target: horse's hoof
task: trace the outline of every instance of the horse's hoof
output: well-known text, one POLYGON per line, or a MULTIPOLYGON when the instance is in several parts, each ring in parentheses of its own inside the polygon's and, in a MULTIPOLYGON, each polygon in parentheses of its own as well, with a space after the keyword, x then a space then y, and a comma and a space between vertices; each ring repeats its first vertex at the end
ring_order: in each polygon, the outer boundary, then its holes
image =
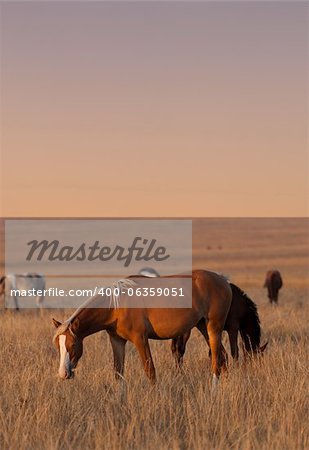
POLYGON ((219 378, 214 374, 213 373, 212 383, 212 387, 211 389, 212 393, 215 393, 217 391, 219 383, 219 378))

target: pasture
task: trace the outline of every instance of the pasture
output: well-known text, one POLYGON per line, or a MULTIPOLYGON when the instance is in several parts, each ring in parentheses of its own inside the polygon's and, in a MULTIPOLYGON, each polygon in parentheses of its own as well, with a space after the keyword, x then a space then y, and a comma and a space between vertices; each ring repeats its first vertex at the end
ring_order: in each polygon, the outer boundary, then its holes
POLYGON ((64 321, 69 315, 70 311, 46 310, 42 319, 35 311, 1 311, 0 344, 0 373, 1 385, 0 408, 0 449, 20 449, 163 449, 303 449, 309 448, 308 404, 309 318, 309 236, 307 219, 203 219, 194 221, 193 247, 195 268, 207 268, 227 273, 234 282, 241 286, 257 304, 262 326, 262 343, 268 340, 269 344, 262 359, 245 364, 242 355, 238 363, 230 362, 228 374, 222 377, 217 394, 211 398, 210 389, 211 378, 207 348, 201 335, 195 331, 189 341, 182 372, 177 371, 170 350, 170 342, 150 342, 157 375, 157 385, 151 386, 145 376, 138 354, 131 344, 127 345, 125 376, 125 389, 120 389, 113 376, 111 348, 106 333, 100 333, 85 339, 84 354, 79 363, 75 379, 64 382, 56 378, 59 358, 52 344, 54 330, 51 320, 52 316, 64 321), (284 286, 279 296, 279 307, 270 306, 266 292, 262 287, 266 270, 275 267, 282 272, 284 286))

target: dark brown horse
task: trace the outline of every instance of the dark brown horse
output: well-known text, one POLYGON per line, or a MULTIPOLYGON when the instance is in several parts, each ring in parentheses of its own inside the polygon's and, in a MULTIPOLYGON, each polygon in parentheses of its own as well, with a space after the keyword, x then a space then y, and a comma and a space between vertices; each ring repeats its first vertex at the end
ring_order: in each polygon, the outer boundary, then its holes
MULTIPOLYGON (((224 327, 228 334, 231 350, 232 357, 237 360, 239 356, 239 351, 237 341, 239 331, 243 342, 243 347, 245 355, 261 353, 265 350, 267 343, 260 347, 260 341, 261 333, 260 322, 256 305, 248 296, 247 294, 234 284, 230 282, 230 286, 232 290, 232 302, 224 327)), ((190 331, 184 335, 172 340, 171 350, 176 360, 177 365, 181 366, 186 347, 187 342, 190 336, 191 331, 190 331)))
POLYGON ((277 304, 278 302, 279 290, 282 288, 283 284, 282 278, 280 272, 277 270, 269 270, 266 274, 266 278, 264 284, 264 288, 267 288, 268 292, 268 296, 270 303, 274 303, 277 304))
MULTIPOLYGON (((188 308, 125 308, 110 304, 111 299, 104 296, 97 296, 90 299, 83 305, 63 324, 53 319, 54 324, 57 330, 54 336, 54 342, 60 353, 60 364, 58 374, 63 379, 71 378, 78 361, 82 355, 84 338, 101 330, 106 330, 110 337, 113 353, 116 376, 122 378, 124 371, 125 345, 128 340, 135 345, 139 353, 146 373, 151 381, 155 382, 155 370, 148 341, 150 339, 172 339, 185 334, 194 327, 198 328, 210 346, 212 353, 212 362, 213 384, 217 383, 221 370, 226 366, 226 353, 221 341, 224 325, 231 305, 232 295, 230 285, 224 277, 208 271, 197 270, 188 276, 162 277, 159 279, 172 279, 174 289, 189 285, 183 282, 188 277, 192 279, 192 307, 188 308)), ((152 286, 152 280, 144 277, 137 277, 119 281, 122 295, 126 288, 134 283, 134 289, 152 286)), ((190 296, 191 292, 187 291, 186 295, 190 296)))

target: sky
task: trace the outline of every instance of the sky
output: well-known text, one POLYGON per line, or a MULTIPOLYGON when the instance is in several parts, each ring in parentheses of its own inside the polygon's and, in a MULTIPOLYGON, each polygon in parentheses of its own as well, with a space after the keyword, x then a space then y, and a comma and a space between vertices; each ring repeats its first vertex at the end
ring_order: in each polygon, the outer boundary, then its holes
POLYGON ((309 216, 308 115, 309 5, 305 2, 1 2, 1 183, 2 217, 254 217, 309 216))

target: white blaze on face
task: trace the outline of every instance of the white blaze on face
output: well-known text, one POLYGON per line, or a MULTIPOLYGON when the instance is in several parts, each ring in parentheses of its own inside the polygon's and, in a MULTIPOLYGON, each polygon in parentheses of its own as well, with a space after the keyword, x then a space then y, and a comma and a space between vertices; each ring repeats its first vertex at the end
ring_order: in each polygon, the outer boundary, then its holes
POLYGON ((60 378, 65 378, 68 376, 66 375, 70 373, 70 361, 69 354, 66 348, 65 342, 66 340, 66 336, 64 335, 60 335, 59 338, 60 358, 60 362, 58 374, 59 374, 60 378))

